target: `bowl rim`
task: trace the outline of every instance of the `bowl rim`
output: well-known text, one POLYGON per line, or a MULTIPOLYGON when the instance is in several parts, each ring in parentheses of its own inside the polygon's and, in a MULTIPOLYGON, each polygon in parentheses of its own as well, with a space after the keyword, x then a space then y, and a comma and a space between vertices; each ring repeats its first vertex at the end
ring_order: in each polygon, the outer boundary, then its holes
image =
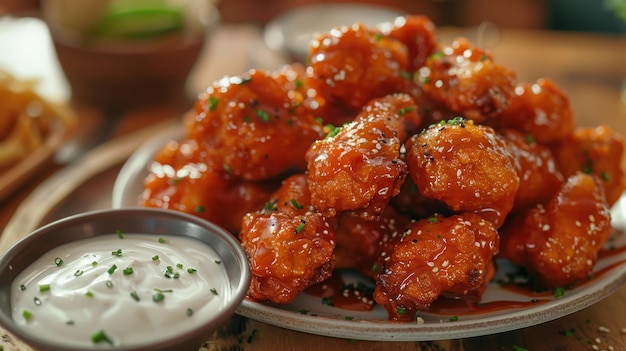
MULTIPOLYGON (((112 348, 117 351, 143 351, 154 350, 156 345, 158 350, 167 350, 188 342, 196 342, 198 347, 209 337, 206 328, 211 326, 218 327, 234 315, 238 307, 246 297, 250 283, 251 275, 248 259, 243 248, 240 243, 233 235, 217 225, 202 218, 178 211, 156 208, 136 208, 103 209, 80 213, 61 218, 40 227, 27 235, 15 243, 0 256, 0 272, 12 271, 12 278, 0 278, 0 288, 4 291, 10 291, 14 278, 39 257, 31 257, 22 269, 14 270, 11 263, 26 249, 36 243, 39 238, 44 237, 65 228, 94 221, 120 217, 135 218, 142 216, 147 219, 176 220, 195 226, 215 237, 228 249, 233 256, 237 266, 230 269, 239 269, 239 279, 235 280, 229 279, 231 292, 230 297, 226 302, 222 312, 209 319, 182 333, 170 338, 148 343, 112 348)), ((0 323, 3 327, 28 345, 43 350, 87 351, 103 349, 96 347, 88 348, 61 344, 37 336, 28 332, 14 321, 10 310, 5 310, 1 305, 7 304, 11 306, 11 293, 0 296, 0 316, 0 323)), ((57 246, 72 242, 75 238, 71 237, 55 240, 53 246, 41 249, 46 252, 57 246)), ((172 232, 162 235, 174 235, 197 240, 203 242, 200 238, 184 232, 172 232)), ((110 231, 89 233, 79 239, 86 239, 111 233, 110 231)))

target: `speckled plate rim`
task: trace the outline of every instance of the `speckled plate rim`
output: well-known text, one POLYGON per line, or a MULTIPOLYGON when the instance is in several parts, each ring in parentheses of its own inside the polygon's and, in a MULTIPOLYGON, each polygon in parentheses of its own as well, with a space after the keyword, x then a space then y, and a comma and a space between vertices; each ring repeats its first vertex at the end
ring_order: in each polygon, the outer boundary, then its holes
MULTIPOLYGON (((595 268, 596 272, 609 267, 607 271, 586 284, 567 290, 565 296, 532 307, 508 309, 482 314, 459 316, 458 320, 450 321, 449 316, 428 314, 422 314, 425 323, 395 323, 387 320, 385 311, 378 307, 371 312, 354 313, 324 305, 319 297, 302 294, 294 301, 286 305, 265 304, 247 299, 239 306, 236 313, 255 320, 276 326, 307 333, 347 339, 381 341, 416 341, 474 337, 509 331, 544 323, 579 311, 603 299, 621 287, 626 281, 626 249, 614 255, 599 259, 595 268)), ((143 188, 143 181, 148 172, 148 166, 154 156, 169 140, 182 138, 183 129, 174 127, 163 130, 149 139, 132 154, 122 167, 114 184, 112 198, 112 207, 130 207, 139 206, 137 200, 143 188)), ((623 195, 611 211, 614 229, 612 245, 619 248, 626 246, 626 195, 623 195)), ((484 295, 489 300, 503 300, 500 296, 506 296, 505 300, 529 301, 531 297, 508 292, 492 281, 484 295)), ((499 268, 498 277, 508 272, 499 268)))

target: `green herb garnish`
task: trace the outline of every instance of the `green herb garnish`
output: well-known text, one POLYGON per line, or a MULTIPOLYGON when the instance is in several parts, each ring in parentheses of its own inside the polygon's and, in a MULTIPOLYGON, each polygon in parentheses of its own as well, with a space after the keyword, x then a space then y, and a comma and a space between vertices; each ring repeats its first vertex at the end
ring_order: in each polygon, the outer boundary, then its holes
POLYGON ((106 334, 104 330, 99 330, 99 331, 93 334, 92 333, 91 339, 94 344, 98 344, 104 342, 113 345, 113 340, 106 334))

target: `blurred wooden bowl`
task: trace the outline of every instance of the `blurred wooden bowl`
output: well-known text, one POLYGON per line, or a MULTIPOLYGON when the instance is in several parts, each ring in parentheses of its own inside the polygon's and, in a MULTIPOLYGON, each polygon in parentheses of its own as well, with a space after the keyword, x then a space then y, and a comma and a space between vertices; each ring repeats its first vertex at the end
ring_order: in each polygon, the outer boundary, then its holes
POLYGON ((198 10, 192 9, 190 16, 197 16, 202 26, 198 29, 163 35, 154 38, 126 40, 77 37, 52 21, 48 21, 58 59, 72 90, 72 99, 79 102, 109 108, 117 108, 185 101, 193 98, 186 90, 187 78, 208 41, 210 31, 218 21, 217 10, 212 6, 204 6, 198 10))

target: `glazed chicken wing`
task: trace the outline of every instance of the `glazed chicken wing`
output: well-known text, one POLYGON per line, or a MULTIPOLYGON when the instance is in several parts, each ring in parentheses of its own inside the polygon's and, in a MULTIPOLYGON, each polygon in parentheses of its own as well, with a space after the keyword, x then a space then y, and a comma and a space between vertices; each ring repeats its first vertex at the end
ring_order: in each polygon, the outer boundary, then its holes
POLYGON ((343 212, 336 217, 336 228, 335 228, 337 244, 335 251, 336 260, 335 267, 339 269, 344 268, 356 269, 367 276, 374 276, 374 272, 373 268, 385 243, 400 231, 410 222, 410 218, 397 213, 392 207, 388 206, 377 220, 364 220, 358 213, 352 212, 343 212))
POLYGON ((330 277, 334 268, 335 233, 327 219, 318 212, 311 210, 305 175, 295 175, 286 179, 281 187, 268 203, 264 210, 247 214, 243 217, 242 228, 239 236, 245 251, 248 256, 252 272, 252 280, 249 292, 251 298, 261 301, 271 301, 275 303, 289 303, 303 290, 330 277))
POLYGON ((470 120, 456 119, 431 125, 422 132, 410 138, 406 146, 407 152, 406 159, 412 179, 423 196, 444 202, 449 208, 457 212, 476 212, 489 220, 497 227, 501 226, 513 206, 520 182, 511 155, 508 151, 504 142, 491 128, 475 124, 470 120))
POLYGON ((516 195, 512 212, 516 212, 522 209, 535 206, 537 204, 546 204, 559 189, 565 180, 558 166, 552 151, 546 146, 536 142, 534 139, 516 130, 510 129, 504 129, 499 132, 506 144, 508 149, 512 156, 514 165, 520 180, 520 185, 516 195))
POLYGON ((514 92, 514 72, 494 62, 491 54, 484 49, 472 46, 468 40, 462 38, 454 40, 450 45, 444 45, 427 59, 425 64, 415 76, 415 80, 422 88, 428 97, 434 101, 442 104, 455 113, 469 119, 479 122, 483 122, 493 118, 497 118, 510 105, 510 100, 514 92))
POLYGON ((435 52, 438 46, 436 39, 436 29, 434 23, 426 16, 415 15, 411 16, 402 16, 398 17, 391 23, 387 23, 379 25, 381 32, 403 43, 408 48, 409 66, 408 68, 410 73, 414 72, 424 65, 428 57, 435 52))
POLYGON ((146 179, 141 199, 142 204, 147 207, 152 207, 170 209, 192 214, 213 222, 219 225, 232 233, 237 233, 240 229, 242 216, 261 207, 268 197, 279 185, 274 182, 251 182, 232 178, 220 171, 209 168, 207 164, 190 162, 177 168, 165 163, 154 162, 151 166, 149 175, 146 179))
POLYGON ((188 137, 197 141, 207 157, 212 159, 223 169, 235 176, 252 181, 265 180, 295 169, 302 171, 305 166, 303 157, 311 142, 324 136, 323 125, 316 117, 315 110, 310 109, 304 101, 305 97, 297 91, 298 72, 293 70, 282 70, 273 75, 263 71, 253 70, 240 77, 226 77, 212 84, 196 103, 195 114, 186 120, 188 137))
POLYGON ((546 206, 538 206, 527 210, 511 218, 501 230, 501 256, 527 268, 530 274, 537 278, 538 282, 546 288, 567 287, 587 280, 592 272, 600 248, 604 244, 611 232, 609 208, 604 196, 604 190, 596 177, 579 172, 567 179, 559 191, 546 206))
POLYGON ((513 95, 510 100, 510 104, 502 113, 500 117, 489 120, 488 123, 498 129, 504 127, 513 128, 531 137, 538 142, 544 144, 549 144, 559 141, 572 133, 575 127, 574 115, 565 92, 549 79, 542 78, 531 84, 523 83, 516 85, 513 95))
POLYGON ((470 295, 480 295, 495 272, 492 258, 497 252, 499 244, 498 232, 490 222, 473 213, 465 213, 448 217, 437 215, 411 223, 397 241, 390 243, 381 255, 374 296, 375 301, 385 308, 392 320, 409 321, 414 320, 416 312, 426 309, 440 296, 460 297, 470 295))
POLYGON ((554 153, 559 165, 565 176, 570 176, 580 171, 597 176, 601 181, 608 204, 612 206, 619 198, 626 188, 626 178, 622 165, 622 160, 624 152, 624 141, 622 136, 616 133, 608 126, 602 125, 594 128, 584 127, 577 128, 573 133, 553 147, 554 153))
POLYGON ((401 42, 382 34, 378 31, 360 24, 334 28, 330 32, 319 35, 313 39, 310 45, 310 51, 308 77, 306 84, 323 96, 332 104, 340 106, 348 111, 359 111, 369 100, 390 94, 406 91, 407 87, 411 82, 407 75, 409 65, 407 48, 401 42))
POLYGON ((359 211, 364 219, 375 219, 387 205, 391 197, 398 193, 407 172, 407 166, 400 158, 401 143, 418 123, 419 119, 415 112, 415 106, 411 98, 406 95, 393 95, 378 99, 375 99, 365 106, 355 120, 339 128, 336 135, 314 142, 306 154, 309 188, 311 192, 311 203, 325 215, 331 217, 342 211, 359 211))

